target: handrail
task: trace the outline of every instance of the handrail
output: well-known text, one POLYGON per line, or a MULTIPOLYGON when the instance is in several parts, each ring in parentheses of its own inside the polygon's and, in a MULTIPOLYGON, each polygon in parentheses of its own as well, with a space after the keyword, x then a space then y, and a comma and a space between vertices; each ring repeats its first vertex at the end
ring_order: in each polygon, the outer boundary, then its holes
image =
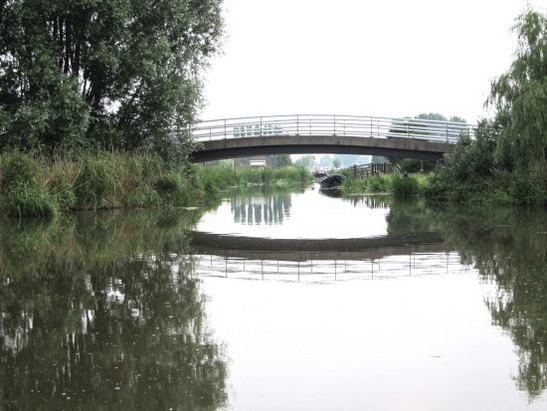
POLYGON ((194 138, 198 141, 207 141, 232 138, 263 137, 272 136, 335 136, 379 138, 408 138, 447 143, 456 143, 465 134, 473 137, 476 125, 461 122, 417 119, 406 117, 399 118, 349 115, 301 114, 277 115, 242 117, 208 120, 197 123, 193 129, 194 138))

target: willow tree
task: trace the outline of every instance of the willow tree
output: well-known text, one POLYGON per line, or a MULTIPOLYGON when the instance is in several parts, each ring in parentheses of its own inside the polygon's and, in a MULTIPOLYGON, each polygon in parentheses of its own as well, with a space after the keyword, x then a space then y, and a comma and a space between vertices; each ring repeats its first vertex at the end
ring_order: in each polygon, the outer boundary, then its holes
POLYGON ((188 130, 197 117, 201 102, 201 71, 210 57, 219 50, 222 33, 221 0, 0 0, 0 148, 15 146, 22 148, 72 149, 91 146, 112 149, 131 150, 145 147, 168 154, 174 152, 173 143, 178 145, 177 149, 188 150, 191 140, 188 130))
POLYGON ((547 182, 547 25, 547 17, 535 11, 528 10, 517 18, 513 30, 517 33, 518 45, 514 60, 508 71, 492 82, 491 94, 487 103, 496 109, 495 124, 500 129, 496 153, 496 158, 498 162, 511 170, 531 172, 543 182, 547 182))

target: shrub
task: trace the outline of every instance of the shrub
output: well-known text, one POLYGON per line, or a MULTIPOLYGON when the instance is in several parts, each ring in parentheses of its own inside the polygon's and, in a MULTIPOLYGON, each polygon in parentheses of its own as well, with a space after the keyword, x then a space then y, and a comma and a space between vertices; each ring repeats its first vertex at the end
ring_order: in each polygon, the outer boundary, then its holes
POLYGON ((419 193, 419 185, 418 180, 411 176, 401 176, 398 174, 394 174, 392 177, 392 192, 395 197, 404 198, 416 195, 419 193))
POLYGON ((390 185, 389 177, 385 175, 372 175, 366 179, 368 190, 370 192, 376 193, 385 192, 389 192, 391 188, 390 185))

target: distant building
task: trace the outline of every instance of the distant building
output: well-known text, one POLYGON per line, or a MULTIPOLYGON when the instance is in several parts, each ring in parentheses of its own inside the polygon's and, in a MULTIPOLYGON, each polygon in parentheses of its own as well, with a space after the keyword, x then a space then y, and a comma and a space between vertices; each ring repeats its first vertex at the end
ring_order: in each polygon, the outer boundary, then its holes
POLYGON ((262 168, 266 166, 266 157, 264 156, 254 156, 252 157, 243 157, 235 158, 234 161, 234 167, 237 168, 245 167, 262 168))
POLYGON ((264 159, 251 159, 250 162, 250 166, 253 168, 264 168, 266 165, 266 160, 264 159))

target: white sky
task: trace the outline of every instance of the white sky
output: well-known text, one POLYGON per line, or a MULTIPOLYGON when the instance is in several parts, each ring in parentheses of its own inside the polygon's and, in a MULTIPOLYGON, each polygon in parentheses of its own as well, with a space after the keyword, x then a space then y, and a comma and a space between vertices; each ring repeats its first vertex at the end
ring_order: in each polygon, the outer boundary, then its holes
POLYGON ((401 0, 225 0, 226 35, 223 55, 214 59, 205 75, 204 96, 207 103, 201 115, 202 120, 246 116, 292 114, 337 114, 397 117, 437 112, 449 117, 456 114, 471 123, 487 115, 483 108, 492 80, 508 69, 516 49, 516 39, 511 30, 515 18, 529 5, 539 11, 545 11, 546 0, 401 0))

